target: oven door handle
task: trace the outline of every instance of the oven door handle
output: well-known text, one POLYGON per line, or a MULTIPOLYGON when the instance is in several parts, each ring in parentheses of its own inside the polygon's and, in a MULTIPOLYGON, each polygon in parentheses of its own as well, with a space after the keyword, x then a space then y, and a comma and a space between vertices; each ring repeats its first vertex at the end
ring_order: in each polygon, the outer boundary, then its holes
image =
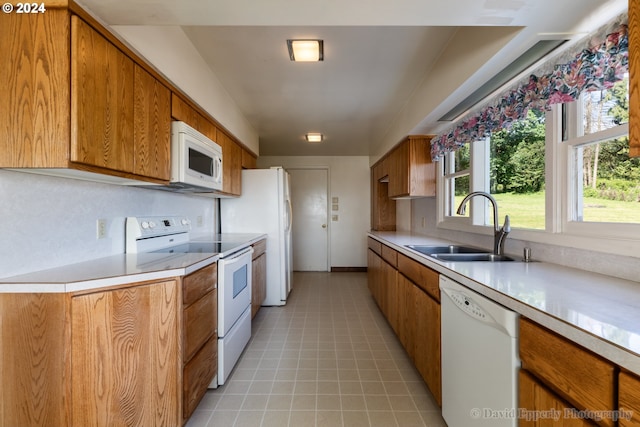
POLYGON ((223 262, 225 264, 223 265, 228 265, 233 264, 240 261, 242 257, 246 254, 252 254, 254 251, 253 247, 248 247, 247 249, 242 251, 238 253, 233 254, 233 257, 229 258, 223 258, 219 259, 219 262, 223 262))

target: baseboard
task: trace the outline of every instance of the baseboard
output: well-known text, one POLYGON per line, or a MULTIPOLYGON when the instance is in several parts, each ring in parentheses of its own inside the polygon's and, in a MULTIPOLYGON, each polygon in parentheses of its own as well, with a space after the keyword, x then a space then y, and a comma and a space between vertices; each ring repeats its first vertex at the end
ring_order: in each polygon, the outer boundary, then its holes
POLYGON ((331 267, 331 272, 367 272, 367 267, 331 267))

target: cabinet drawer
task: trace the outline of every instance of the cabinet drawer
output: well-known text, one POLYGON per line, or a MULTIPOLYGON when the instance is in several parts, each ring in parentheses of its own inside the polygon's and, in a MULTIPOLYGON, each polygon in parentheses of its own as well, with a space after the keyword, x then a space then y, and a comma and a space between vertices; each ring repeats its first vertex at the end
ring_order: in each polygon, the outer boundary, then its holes
MULTIPOLYGON (((522 363, 522 368, 526 369, 578 409, 582 410, 607 411, 616 409, 615 400, 615 378, 616 370, 615 366, 585 349, 527 319, 521 318, 520 323, 520 356, 522 363)), ((604 425, 613 425, 613 420, 605 419, 598 423, 604 425)))
POLYGON ((217 320, 217 291, 213 290, 202 298, 184 310, 184 331, 183 335, 184 339, 184 362, 190 360, 193 355, 215 332, 217 320))
POLYGON ((256 259, 261 255, 266 252, 266 249, 267 243, 266 239, 263 239, 252 245, 254 251, 252 255, 252 260, 256 259))
POLYGON ((183 377, 183 418, 186 419, 191 415, 206 392, 209 385, 217 371, 217 337, 215 334, 184 368, 183 377))
POLYGON ((368 239, 368 247, 374 252, 379 255, 381 255, 382 251, 382 243, 370 237, 368 239))
POLYGON ((217 281, 217 263, 214 263, 183 278, 183 305, 189 305, 196 301, 204 295, 216 287, 217 281))
POLYGON ((404 275, 439 302, 440 301, 439 276, 437 272, 402 254, 398 254, 398 269, 400 273, 404 275))
POLYGON ((393 249, 385 245, 382 245, 381 251, 381 255, 384 260, 394 267, 397 267, 398 253, 393 249))
POLYGON ((620 418, 619 423, 620 427, 635 426, 640 425, 640 378, 627 372, 620 372, 619 377, 619 409, 625 411, 625 415, 630 415, 632 419, 628 420, 623 417, 620 418))

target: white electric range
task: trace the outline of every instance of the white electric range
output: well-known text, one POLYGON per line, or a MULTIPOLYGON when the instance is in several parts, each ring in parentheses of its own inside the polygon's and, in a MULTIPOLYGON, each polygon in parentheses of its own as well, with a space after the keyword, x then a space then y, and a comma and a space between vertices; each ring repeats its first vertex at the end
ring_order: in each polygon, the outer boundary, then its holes
POLYGON ((225 383, 251 336, 251 264, 253 249, 249 246, 243 246, 243 241, 236 240, 237 236, 216 235, 194 239, 190 237, 191 226, 188 218, 167 216, 168 217, 128 217, 126 223, 126 253, 162 253, 170 257, 188 253, 210 253, 219 257, 217 270, 218 302, 218 374, 209 387, 214 388, 225 383))

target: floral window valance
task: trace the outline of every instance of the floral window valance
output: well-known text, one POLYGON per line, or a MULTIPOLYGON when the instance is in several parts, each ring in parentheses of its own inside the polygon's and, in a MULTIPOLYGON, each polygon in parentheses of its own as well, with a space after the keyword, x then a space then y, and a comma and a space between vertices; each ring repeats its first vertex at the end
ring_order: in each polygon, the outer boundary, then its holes
POLYGON ((543 70, 529 76, 528 80, 522 82, 502 96, 498 97, 493 103, 468 116, 453 129, 432 139, 431 144, 431 156, 434 161, 440 160, 445 153, 457 150, 465 144, 487 137, 494 131, 510 127, 513 122, 526 117, 529 109, 548 110, 552 104, 569 102, 577 100, 583 91, 601 90, 610 88, 617 82, 623 79, 628 70, 628 40, 627 21, 626 16, 617 19, 612 32, 610 24, 605 31, 599 30, 600 36, 590 36, 587 42, 582 43, 579 53, 571 55, 566 62, 557 61, 553 69, 547 72, 543 70))

